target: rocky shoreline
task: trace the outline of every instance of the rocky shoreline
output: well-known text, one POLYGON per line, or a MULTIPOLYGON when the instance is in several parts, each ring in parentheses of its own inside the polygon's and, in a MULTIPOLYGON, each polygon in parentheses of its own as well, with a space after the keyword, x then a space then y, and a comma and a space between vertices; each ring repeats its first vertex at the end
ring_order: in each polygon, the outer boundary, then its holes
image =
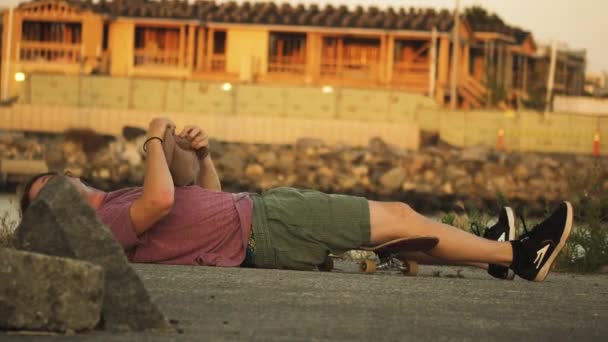
MULTIPOLYGON (((546 206, 558 201, 580 195, 593 172, 601 187, 608 192, 608 159, 595 159, 590 156, 551 155, 499 152, 483 147, 456 149, 441 143, 427 144, 418 151, 406 151, 384 143, 380 138, 375 138, 364 148, 341 145, 329 146, 319 140, 303 138, 293 145, 257 145, 211 141, 211 154, 226 190, 257 192, 280 186, 288 186, 317 189, 321 191, 365 196, 371 199, 405 201, 418 210, 427 213, 462 209, 495 210, 498 198, 503 196, 513 205, 526 207, 529 213, 543 214, 546 206)), ((145 156, 141 148, 144 139, 141 133, 125 131, 125 136, 116 138, 97 135, 87 131, 71 131, 60 135, 44 135, 13 133, 1 133, 0 138, 0 159, 44 159, 51 170, 67 171, 88 181, 94 186, 108 190, 142 183, 145 156)))

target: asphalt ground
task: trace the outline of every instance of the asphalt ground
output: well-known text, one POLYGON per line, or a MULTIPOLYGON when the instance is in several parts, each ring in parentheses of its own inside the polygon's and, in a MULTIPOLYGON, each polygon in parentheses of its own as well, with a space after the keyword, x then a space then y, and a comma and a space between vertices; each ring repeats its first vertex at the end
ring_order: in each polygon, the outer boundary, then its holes
POLYGON ((371 275, 356 273, 356 263, 337 261, 338 270, 330 273, 251 269, 149 265, 135 265, 150 293, 166 316, 177 324, 180 332, 173 334, 134 333, 118 334, 99 332, 77 335, 32 335, 0 334, 1 341, 43 340, 48 341, 230 341, 238 340, 259 341, 339 341, 468 340, 608 340, 608 275, 579 275, 553 272, 543 284, 518 279, 511 281, 495 280, 482 271, 469 268, 422 266, 418 277, 406 277, 397 272, 384 272, 371 275))

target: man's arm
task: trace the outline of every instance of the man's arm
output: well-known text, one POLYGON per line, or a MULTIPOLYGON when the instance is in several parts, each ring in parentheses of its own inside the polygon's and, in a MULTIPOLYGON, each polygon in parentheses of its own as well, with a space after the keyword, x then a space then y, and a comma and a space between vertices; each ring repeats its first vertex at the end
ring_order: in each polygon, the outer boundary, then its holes
POLYGON ((164 118, 156 118, 151 121, 148 131, 148 139, 153 138, 146 143, 147 156, 146 160, 143 190, 141 197, 135 200, 130 209, 130 214, 133 226, 137 235, 140 235, 169 213, 171 211, 174 201, 174 186, 172 177, 167 164, 163 149, 161 140, 164 136, 167 128, 174 128, 175 126, 171 120, 164 118))
MULTIPOLYGON (((221 191, 221 184, 212 160, 210 154, 199 160, 199 173, 197 177, 197 185, 203 188, 208 189, 221 191)), ((189 139, 192 148, 196 151, 200 150, 204 148, 209 148, 209 141, 207 133, 198 127, 194 126, 186 126, 179 135, 180 137, 189 139)))
POLYGON ((200 167, 199 174, 197 178, 197 183, 201 188, 216 190, 221 191, 221 184, 213 163, 210 153, 199 162, 200 167))

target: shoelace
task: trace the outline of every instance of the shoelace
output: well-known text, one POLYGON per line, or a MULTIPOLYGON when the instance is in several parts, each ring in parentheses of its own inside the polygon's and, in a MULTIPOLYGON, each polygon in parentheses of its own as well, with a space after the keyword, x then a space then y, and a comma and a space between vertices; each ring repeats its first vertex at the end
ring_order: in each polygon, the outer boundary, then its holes
POLYGON ((532 227, 532 229, 528 230, 526 222, 524 216, 520 212, 519 217, 522 222, 523 228, 525 232, 523 232, 525 233, 520 235, 520 239, 523 239, 527 237, 532 237, 533 234, 535 230, 536 226, 532 227))

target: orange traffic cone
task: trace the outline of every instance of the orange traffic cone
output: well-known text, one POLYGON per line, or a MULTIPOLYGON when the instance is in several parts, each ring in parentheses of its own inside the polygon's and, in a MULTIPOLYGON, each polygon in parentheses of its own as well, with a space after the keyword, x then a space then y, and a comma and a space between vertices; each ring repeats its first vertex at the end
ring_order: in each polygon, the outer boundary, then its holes
POLYGON ((498 130, 497 137, 497 146, 496 146, 498 151, 503 151, 504 147, 504 133, 505 133, 503 128, 501 128, 498 130))

